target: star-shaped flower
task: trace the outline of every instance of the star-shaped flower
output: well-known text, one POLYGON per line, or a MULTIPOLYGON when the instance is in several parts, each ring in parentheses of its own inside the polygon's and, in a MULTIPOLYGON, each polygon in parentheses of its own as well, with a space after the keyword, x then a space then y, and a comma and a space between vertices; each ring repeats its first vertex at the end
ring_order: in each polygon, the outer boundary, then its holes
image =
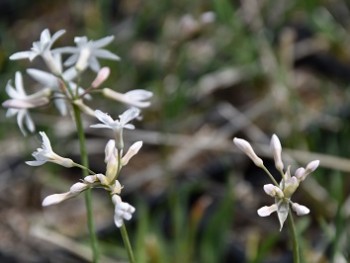
POLYGON ((31 166, 39 166, 47 162, 52 162, 63 166, 69 168, 74 166, 74 163, 71 159, 62 157, 55 153, 52 149, 50 141, 45 132, 39 132, 42 138, 42 148, 39 148, 31 155, 37 160, 33 161, 27 161, 26 163, 31 166))
POLYGON ((55 41, 65 33, 65 30, 60 30, 53 34, 51 38, 50 30, 46 29, 41 32, 40 40, 33 43, 31 50, 25 51, 17 52, 10 56, 10 60, 29 59, 30 61, 34 60, 37 56, 41 56, 44 60, 52 72, 56 74, 60 74, 62 70, 62 67, 60 59, 60 54, 55 54, 55 55, 51 52, 51 48, 55 41))
POLYGON ((15 86, 14 88, 9 80, 6 86, 6 91, 11 99, 7 100, 1 105, 6 108, 9 108, 6 114, 6 117, 11 117, 17 114, 17 123, 23 135, 27 135, 24 126, 31 132, 35 132, 35 127, 34 123, 30 117, 28 109, 38 107, 47 104, 49 101, 48 96, 50 95, 50 91, 46 89, 43 90, 28 96, 25 92, 23 85, 23 80, 22 76, 20 72, 16 72, 15 77, 15 86))
POLYGON ((95 124, 90 126, 90 127, 95 128, 103 128, 112 129, 114 133, 117 146, 118 149, 123 149, 124 145, 123 140, 123 129, 135 129, 134 125, 129 123, 132 120, 138 117, 141 111, 137 108, 131 108, 123 112, 120 116, 119 114, 119 119, 113 120, 108 114, 103 112, 99 110, 96 110, 95 113, 96 118, 102 122, 102 124, 95 124))
POLYGON ((114 36, 108 36, 101 39, 95 41, 91 40, 84 36, 82 37, 76 37, 74 40, 77 46, 75 47, 66 47, 57 49, 53 52, 62 53, 68 53, 73 54, 65 61, 64 65, 68 67, 74 65, 79 71, 83 71, 88 67, 92 69, 93 71, 98 72, 100 68, 100 63, 98 62, 98 58, 114 60, 120 60, 119 56, 116 55, 109 51, 102 48, 109 44, 114 40, 114 36))

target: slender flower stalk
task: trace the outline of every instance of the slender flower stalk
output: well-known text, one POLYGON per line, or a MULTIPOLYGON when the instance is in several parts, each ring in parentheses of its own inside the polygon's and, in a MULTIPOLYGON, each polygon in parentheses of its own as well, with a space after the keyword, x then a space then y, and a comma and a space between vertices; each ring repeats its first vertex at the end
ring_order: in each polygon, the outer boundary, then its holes
MULTIPOLYGON (((99 252, 97 238, 95 231, 94 220, 93 218, 92 199, 91 189, 87 189, 85 192, 85 201, 87 212, 88 229, 89 229, 90 241, 93 257, 91 262, 96 263, 99 261, 99 252)), ((74 117, 76 123, 77 131, 79 139, 80 151, 82 165, 88 169, 83 170, 83 178, 89 175, 88 167, 89 167, 88 157, 87 153, 85 135, 82 122, 80 109, 75 105, 73 105, 74 117)))

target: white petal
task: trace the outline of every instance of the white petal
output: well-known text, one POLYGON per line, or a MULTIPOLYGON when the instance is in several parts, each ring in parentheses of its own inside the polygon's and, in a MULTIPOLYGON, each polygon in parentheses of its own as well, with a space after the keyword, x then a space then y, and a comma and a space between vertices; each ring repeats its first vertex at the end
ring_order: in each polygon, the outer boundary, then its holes
POLYGON ((299 217, 300 216, 304 215, 309 214, 310 210, 310 209, 305 206, 301 205, 297 203, 292 203, 292 208, 296 213, 299 217))
POLYGON ((280 224, 280 231, 282 230, 284 223, 288 216, 289 210, 289 204, 288 202, 280 201, 282 202, 278 202, 277 207, 277 211, 278 217, 280 224))
POLYGON ((99 49, 94 52, 94 55, 99 58, 114 60, 118 61, 119 59, 120 61, 120 57, 109 51, 104 49, 99 49))
POLYGON ((28 59, 32 56, 34 52, 30 51, 20 51, 22 52, 17 52, 13 54, 8 58, 11 60, 17 60, 24 59, 28 59))
POLYGON ((40 83, 46 86, 57 90, 58 88, 59 90, 59 82, 57 78, 53 75, 44 71, 39 70, 35 69, 27 69, 27 73, 34 79, 40 83))
POLYGON ((92 43, 94 49, 97 49, 105 46, 109 44, 113 41, 114 37, 115 36, 107 36, 105 37, 95 41, 92 41, 93 45, 92 43))
POLYGON ((259 209, 258 210, 257 212, 260 217, 266 217, 270 215, 274 212, 277 211, 277 206, 278 205, 274 204, 270 206, 264 206, 259 209))

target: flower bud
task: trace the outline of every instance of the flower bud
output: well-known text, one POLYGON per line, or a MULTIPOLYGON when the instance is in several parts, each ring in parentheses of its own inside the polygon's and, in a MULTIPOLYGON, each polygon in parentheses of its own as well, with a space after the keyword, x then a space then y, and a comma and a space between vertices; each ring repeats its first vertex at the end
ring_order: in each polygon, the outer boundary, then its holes
POLYGON ((272 135, 270 146, 273 153, 275 164, 276 169, 282 173, 283 173, 284 164, 283 164, 281 155, 282 153, 282 147, 279 138, 276 136, 278 135, 273 134, 273 137, 272 135))
POLYGON ((277 211, 277 206, 278 205, 274 204, 270 206, 264 206, 257 210, 258 215, 261 217, 266 217, 270 215, 274 212, 277 211))
POLYGON ((299 217, 300 216, 304 215, 309 214, 310 210, 305 206, 301 205, 297 203, 292 203, 292 208, 296 213, 299 217))
POLYGON ((249 142, 243 139, 238 138, 234 138, 233 141, 236 146, 242 151, 253 161, 255 165, 259 167, 263 167, 263 163, 262 159, 258 157, 249 143, 249 142))
POLYGON ((128 164, 129 160, 135 155, 136 155, 141 148, 143 144, 143 142, 142 141, 138 141, 133 144, 132 144, 125 155, 123 156, 122 161, 123 166, 128 164))
POLYGON ((271 197, 275 197, 282 198, 284 197, 284 195, 281 189, 278 187, 272 184, 267 184, 263 186, 265 193, 271 196, 271 197))
POLYGON ((298 168, 295 172, 294 175, 299 181, 303 181, 306 177, 305 169, 302 167, 298 168))
POLYGON ((98 87, 109 77, 110 73, 110 68, 108 67, 104 67, 100 69, 95 79, 92 83, 91 85, 93 88, 97 88, 98 87))
POLYGON ((313 172, 318 168, 320 161, 318 160, 314 160, 307 164, 306 169, 305 169, 307 174, 309 174, 313 172))

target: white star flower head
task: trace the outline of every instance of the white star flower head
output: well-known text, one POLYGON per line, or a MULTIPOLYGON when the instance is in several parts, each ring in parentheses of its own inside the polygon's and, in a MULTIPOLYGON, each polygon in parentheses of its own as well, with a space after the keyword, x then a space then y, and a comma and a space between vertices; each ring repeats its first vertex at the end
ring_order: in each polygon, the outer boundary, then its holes
POLYGON ((125 220, 129 220, 132 218, 132 214, 134 213, 136 209, 131 205, 121 200, 120 196, 116 195, 113 195, 112 200, 115 205, 114 221, 115 225, 119 228, 123 225, 124 221, 125 220))
POLYGON ((41 56, 44 60, 50 69, 56 74, 61 73, 62 67, 60 61, 60 54, 54 55, 51 52, 51 48, 55 41, 65 33, 65 30, 60 30, 51 36, 50 31, 46 29, 42 31, 39 41, 34 42, 32 47, 30 51, 23 51, 15 53, 10 56, 10 60, 29 59, 30 61, 34 60, 37 56, 41 56))
POLYGON ((149 91, 141 89, 132 90, 123 94, 108 88, 104 88, 102 91, 103 95, 109 98, 114 100, 119 101, 128 105, 139 108, 145 108, 150 106, 152 104, 148 101, 153 95, 153 93, 149 91))
POLYGON ((91 40, 84 36, 85 37, 76 37, 74 40, 77 46, 75 47, 66 47, 57 49, 53 52, 64 53, 69 53, 73 54, 65 61, 64 66, 71 66, 75 64, 75 66, 79 71, 83 71, 88 67, 92 69, 93 71, 98 72, 100 68, 100 65, 98 61, 98 58, 114 60, 120 60, 119 56, 118 56, 107 50, 102 48, 109 44, 114 40, 114 36, 108 36, 101 39, 95 41, 91 40))
POLYGON ((102 122, 102 124, 95 124, 90 126, 90 127, 95 128, 106 128, 111 129, 114 131, 118 132, 123 129, 135 129, 134 125, 130 124, 129 122, 134 119, 138 117, 140 113, 140 110, 136 108, 130 108, 120 115, 119 114, 119 119, 113 120, 108 114, 103 112, 99 110, 95 110, 95 114, 96 118, 102 122))
POLYGON ((2 104, 4 107, 9 108, 6 114, 6 117, 11 117, 17 114, 17 123, 23 135, 26 135, 26 130, 24 126, 31 132, 35 132, 35 126, 29 114, 28 108, 32 108, 36 107, 41 106, 48 103, 49 101, 47 97, 49 94, 48 90, 44 90, 28 96, 24 91, 23 82, 22 76, 20 72, 16 72, 15 77, 15 87, 11 86, 11 82, 7 82, 6 91, 11 99, 6 101, 2 104))
POLYGON ((74 166, 74 162, 71 159, 62 157, 53 152, 50 141, 45 132, 39 132, 42 138, 42 148, 39 148, 31 155, 37 160, 33 161, 28 161, 25 163, 31 166, 39 166, 47 162, 52 162, 63 166, 69 168, 74 166))

